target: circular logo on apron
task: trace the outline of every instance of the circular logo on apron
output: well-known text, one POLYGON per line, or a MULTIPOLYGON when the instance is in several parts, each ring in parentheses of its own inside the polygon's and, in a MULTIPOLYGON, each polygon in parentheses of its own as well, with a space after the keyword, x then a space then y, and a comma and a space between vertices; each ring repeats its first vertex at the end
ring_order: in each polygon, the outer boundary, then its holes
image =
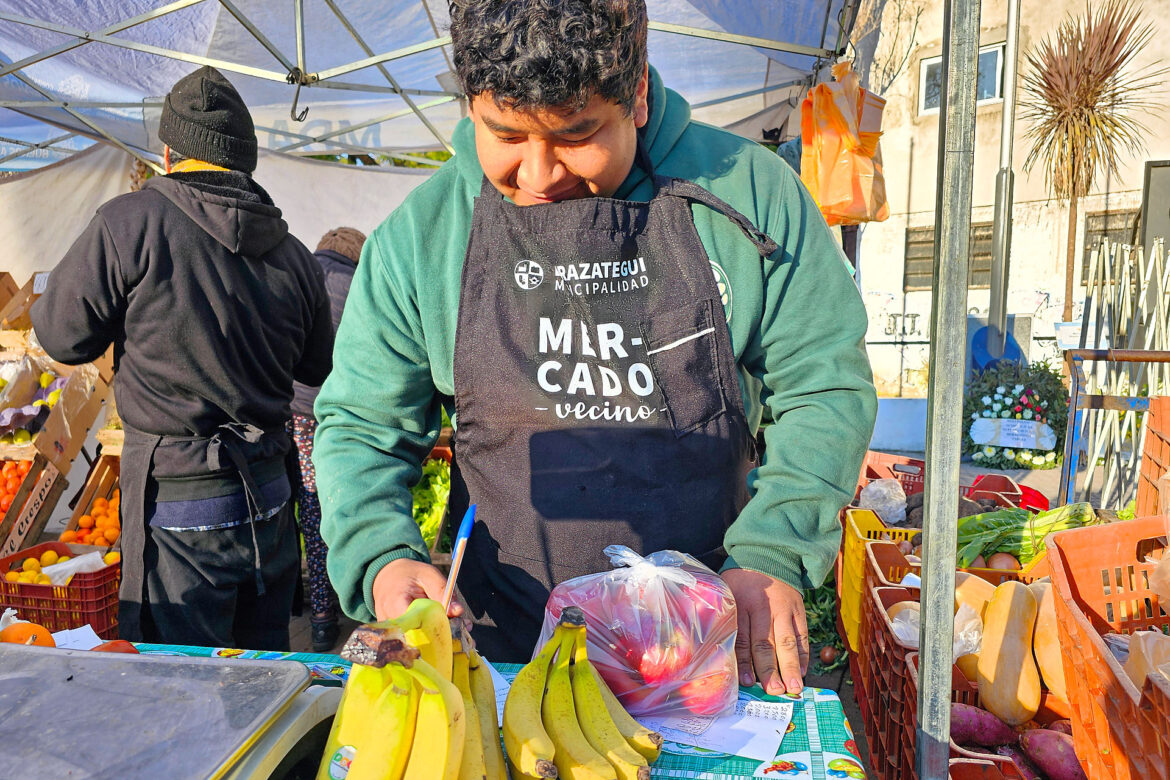
POLYGON ((726 319, 729 323, 732 315, 732 290, 730 281, 724 269, 718 264, 712 261, 711 266, 720 296, 722 304, 725 310, 726 319))
POLYGON ((517 286, 521 289, 526 291, 533 290, 541 284, 544 278, 544 272, 542 267, 538 263, 528 260, 522 260, 517 263, 514 269, 514 276, 517 286))

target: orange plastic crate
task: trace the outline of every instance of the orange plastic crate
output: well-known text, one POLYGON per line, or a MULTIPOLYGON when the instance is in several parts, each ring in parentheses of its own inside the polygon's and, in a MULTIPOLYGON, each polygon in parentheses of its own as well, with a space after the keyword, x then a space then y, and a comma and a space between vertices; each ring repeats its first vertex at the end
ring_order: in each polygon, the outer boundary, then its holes
POLYGON ((1139 630, 1170 630, 1170 618, 1148 585, 1148 577, 1165 551, 1166 517, 1154 516, 1120 523, 1069 530, 1052 535, 1048 542, 1061 645, 1072 713, 1073 733, 1077 754, 1089 777, 1121 780, 1159 778, 1170 780, 1170 714, 1139 692, 1101 638, 1108 632, 1129 633, 1139 630), (1146 562, 1147 555, 1154 556, 1155 562, 1146 562))
MULTIPOLYGON (((76 574, 67 586, 40 585, 10 582, 0 579, 0 607, 15 608, 20 619, 38 623, 55 632, 90 625, 103 640, 117 638, 118 590, 120 564, 115 563, 95 572, 76 574)), ((61 555, 73 556, 100 549, 95 547, 52 542, 36 545, 0 559, 0 573, 8 571, 13 564, 29 557, 38 557, 49 549, 61 555)))
POLYGON ((894 635, 887 609, 901 601, 918 601, 919 590, 899 587, 876 587, 868 589, 864 603, 864 613, 858 658, 859 674, 854 687, 866 699, 868 716, 864 718, 865 732, 870 745, 871 765, 880 778, 900 778, 901 754, 899 746, 904 698, 904 659, 913 649, 899 642, 894 635))
MULTIPOLYGON (((906 673, 904 677, 906 687, 904 716, 902 724, 902 753, 911 757, 902 777, 908 780, 917 780, 918 776, 913 761, 916 744, 918 680, 918 652, 907 654, 905 661, 906 673)), ((949 746, 952 759, 961 759, 991 763, 999 774, 977 775, 973 777, 1002 777, 1008 780, 1027 780, 1010 760, 992 752, 976 751, 959 746, 952 741, 949 746)), ((978 687, 964 676, 957 666, 952 666, 951 701, 980 707, 978 687)), ((1068 717, 1069 713, 1065 705, 1045 692, 1042 697, 1040 709, 1034 719, 1042 725, 1068 717)))
POLYGON ((1150 404, 1146 418, 1146 431, 1140 464, 1136 502, 1136 513, 1138 517, 1155 516, 1159 511, 1158 480, 1170 470, 1170 397, 1149 398, 1150 404))

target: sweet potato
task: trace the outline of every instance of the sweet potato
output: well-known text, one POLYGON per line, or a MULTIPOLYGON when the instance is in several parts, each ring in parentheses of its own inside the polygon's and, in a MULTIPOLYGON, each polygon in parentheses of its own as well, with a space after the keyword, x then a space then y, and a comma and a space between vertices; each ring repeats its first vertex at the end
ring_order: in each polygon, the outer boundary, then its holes
POLYGON ((1088 780, 1075 755, 1072 736, 1051 729, 1037 729, 1024 733, 1020 738, 1020 745, 1025 754, 1049 780, 1088 780))
POLYGON ((1018 735, 1011 727, 992 714, 980 708, 960 703, 951 703, 951 714, 950 737, 956 743, 962 745, 975 745, 990 747, 1015 743, 1018 735))
POLYGON ((1045 727, 1048 729, 1062 733, 1072 735, 1071 721, 1067 719, 1053 721, 1045 727))
POLYGON ((995 747, 995 753, 1009 759, 1018 771, 1023 780, 1046 780, 1036 768, 1034 764, 1023 754, 1019 748, 1009 745, 995 747))

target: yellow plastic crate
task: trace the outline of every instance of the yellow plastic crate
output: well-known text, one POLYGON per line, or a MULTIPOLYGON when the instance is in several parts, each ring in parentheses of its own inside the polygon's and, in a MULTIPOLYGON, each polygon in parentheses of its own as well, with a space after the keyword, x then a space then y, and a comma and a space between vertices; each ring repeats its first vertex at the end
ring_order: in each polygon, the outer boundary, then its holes
POLYGON ((857 650, 859 638, 861 606, 865 577, 865 550, 867 542, 877 540, 897 542, 910 539, 922 533, 920 529, 888 529, 877 514, 868 509, 850 508, 846 512, 842 558, 842 576, 838 583, 838 595, 843 625, 850 650, 857 650))

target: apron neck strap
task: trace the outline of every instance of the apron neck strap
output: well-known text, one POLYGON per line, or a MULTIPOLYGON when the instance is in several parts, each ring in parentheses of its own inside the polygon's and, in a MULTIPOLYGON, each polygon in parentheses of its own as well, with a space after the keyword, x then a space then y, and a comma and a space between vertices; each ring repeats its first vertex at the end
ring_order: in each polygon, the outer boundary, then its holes
POLYGON ((761 231, 747 218, 727 203, 696 183, 688 180, 676 178, 656 177, 656 181, 662 180, 657 189, 664 194, 673 195, 691 201, 700 203, 725 216, 739 227, 744 234, 754 245, 762 258, 767 258, 777 251, 778 247, 775 241, 761 231))

